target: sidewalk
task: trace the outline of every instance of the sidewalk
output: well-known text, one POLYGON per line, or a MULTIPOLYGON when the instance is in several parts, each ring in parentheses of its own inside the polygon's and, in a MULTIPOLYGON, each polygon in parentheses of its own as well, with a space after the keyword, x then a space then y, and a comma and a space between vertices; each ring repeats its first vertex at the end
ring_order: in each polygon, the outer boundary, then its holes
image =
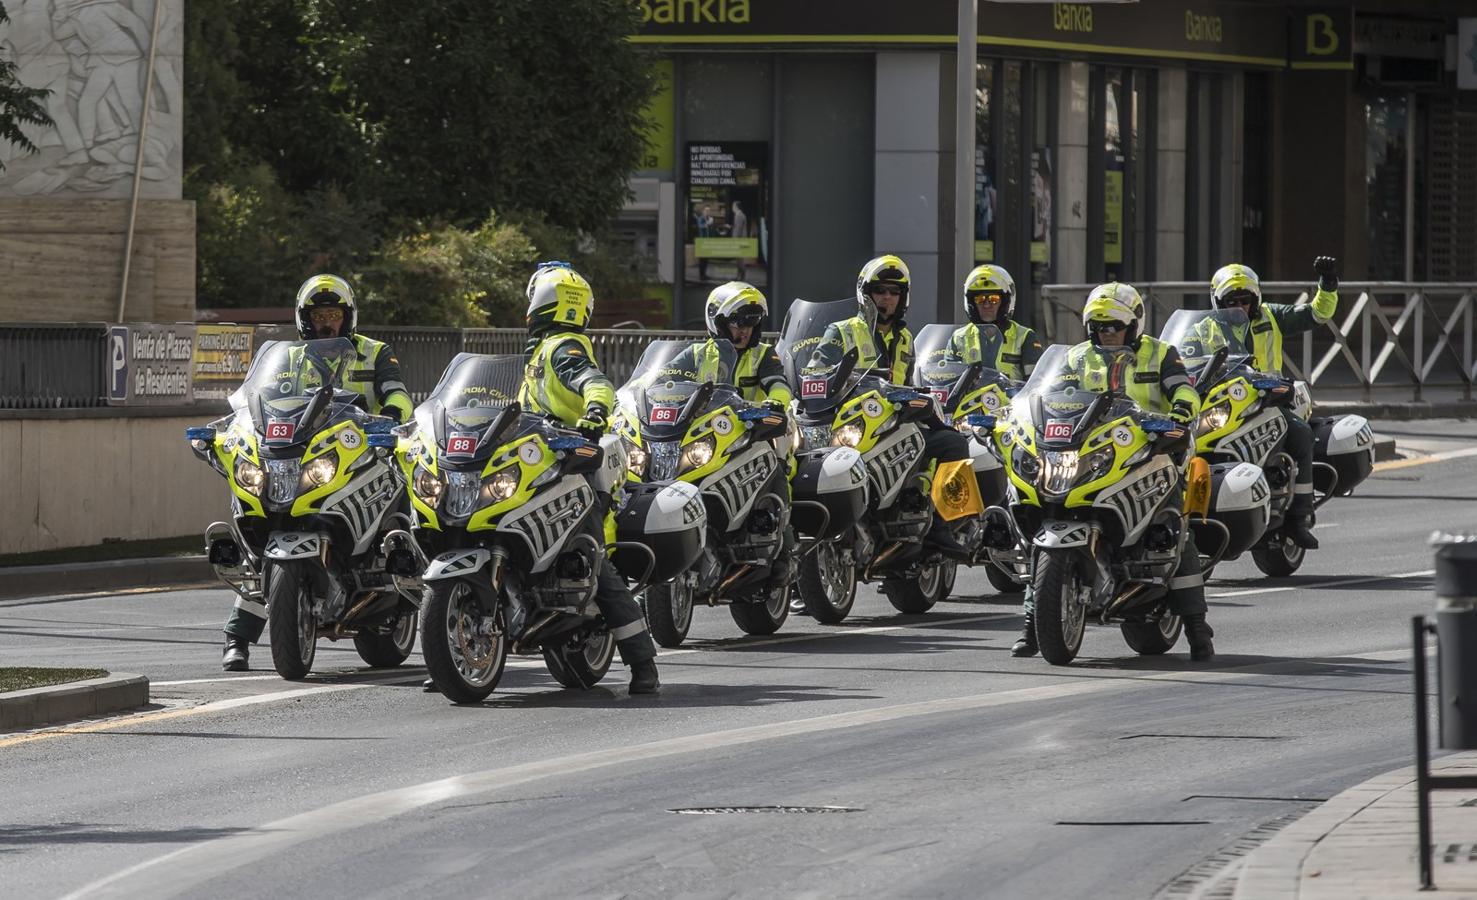
POLYGON ((1361 388, 1326 385, 1320 385, 1312 389, 1315 415, 1323 416, 1349 414, 1361 415, 1372 420, 1401 420, 1443 418, 1477 418, 1477 400, 1465 399, 1459 387, 1430 387, 1423 390, 1419 401, 1414 400, 1413 386, 1388 387, 1382 386, 1373 389, 1367 400, 1361 388))
MULTIPOLYGON (((1433 897, 1477 898, 1477 791, 1443 790, 1431 794, 1435 891, 1420 891, 1414 766, 1392 771, 1344 791, 1285 828, 1244 859, 1235 887, 1234 900, 1416 900, 1433 897)), ((1436 760, 1431 767, 1434 774, 1477 775, 1477 752, 1460 752, 1436 760)))

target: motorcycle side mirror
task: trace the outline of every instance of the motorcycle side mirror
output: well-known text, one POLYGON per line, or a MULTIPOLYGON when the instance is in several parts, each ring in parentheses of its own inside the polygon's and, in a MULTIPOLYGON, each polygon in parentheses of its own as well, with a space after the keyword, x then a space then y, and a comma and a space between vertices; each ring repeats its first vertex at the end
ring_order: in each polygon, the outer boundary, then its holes
POLYGON ((1252 387, 1262 392, 1262 398, 1264 405, 1274 407, 1284 407, 1289 406, 1295 401, 1295 393, 1290 385, 1281 379, 1277 378, 1257 378, 1252 380, 1252 387))
POLYGON ((996 426, 996 417, 987 414, 976 413, 968 415, 966 422, 972 427, 978 430, 983 430, 989 432, 993 432, 996 426))

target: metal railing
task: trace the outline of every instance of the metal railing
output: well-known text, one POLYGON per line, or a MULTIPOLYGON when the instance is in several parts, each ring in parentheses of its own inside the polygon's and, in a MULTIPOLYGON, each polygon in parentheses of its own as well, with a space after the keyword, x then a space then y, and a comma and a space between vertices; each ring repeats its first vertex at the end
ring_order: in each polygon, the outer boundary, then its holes
MULTIPOLYGON (((1333 317, 1322 326, 1286 341, 1283 358, 1292 374, 1314 386, 1358 389, 1364 400, 1373 400, 1375 388, 1409 388, 1413 400, 1420 401, 1426 388, 1457 388, 1463 400, 1471 400, 1477 364, 1474 359, 1473 322, 1477 283, 1358 282, 1342 282, 1339 305, 1333 317)), ((1086 338, 1080 317, 1085 298, 1096 284, 1052 284, 1042 287, 1042 335, 1050 342, 1075 342, 1086 338)), ((1208 286, 1205 282, 1154 282, 1134 285, 1144 297, 1149 322, 1145 333, 1156 334, 1171 313, 1182 308, 1204 309, 1209 305, 1208 286)), ((1309 284, 1298 282, 1262 282, 1264 303, 1304 303, 1311 299, 1309 284)))
POLYGON ((106 405, 104 368, 107 326, 103 324, 0 324, 0 408, 20 409, 69 408, 96 407, 106 405))
MULTIPOLYGON (((87 408, 107 405, 106 324, 0 324, 0 409, 87 408)), ((362 333, 390 344, 397 354, 407 386, 416 402, 423 400, 433 388, 447 365, 457 353, 516 354, 526 350, 528 331, 515 328, 471 329, 365 326, 362 333)), ((618 385, 627 379, 646 347, 655 340, 702 338, 704 331, 618 329, 589 331, 603 370, 618 385)), ((257 341, 296 338, 291 326, 266 325, 257 327, 257 341)))

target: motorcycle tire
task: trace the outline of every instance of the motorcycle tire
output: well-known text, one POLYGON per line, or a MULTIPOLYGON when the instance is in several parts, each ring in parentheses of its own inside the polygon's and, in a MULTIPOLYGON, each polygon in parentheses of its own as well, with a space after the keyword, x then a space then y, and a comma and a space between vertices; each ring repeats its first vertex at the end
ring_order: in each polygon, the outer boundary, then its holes
POLYGON ((1120 627, 1125 641, 1132 650, 1141 655, 1162 655, 1174 647, 1184 627, 1180 616, 1167 614, 1156 621, 1144 622, 1123 622, 1120 627))
POLYGON ((691 586, 673 581, 648 587, 644 593, 642 603, 650 633, 657 644, 664 648, 678 648, 684 642, 691 625, 695 597, 691 586))
POLYGON ((790 611, 790 585, 767 589, 765 602, 737 602, 730 604, 729 608, 733 619, 740 629, 750 635, 764 636, 777 632, 787 619, 790 611))
POLYGON ((1026 589, 1024 585, 1002 571, 996 565, 990 564, 985 566, 986 577, 992 587, 1000 594, 1008 595, 1021 594, 1026 589))
POLYGON ((615 651, 615 640, 609 631, 602 631, 589 635, 579 635, 556 646, 546 646, 542 648, 543 657, 552 676, 564 687, 577 690, 585 690, 593 687, 603 679, 612 664, 615 651))
POLYGON ((317 630, 309 582, 290 567, 273 566, 268 570, 266 597, 269 613, 268 619, 271 650, 275 669, 282 678, 289 680, 301 680, 311 672, 316 650, 317 630))
POLYGON ((1293 574, 1300 568, 1306 556, 1306 550, 1296 545, 1285 532, 1280 530, 1275 534, 1270 535, 1251 550, 1253 561, 1261 572, 1271 577, 1285 577, 1293 574))
POLYGON ((838 624, 848 616, 854 604, 857 587, 856 570, 842 560, 840 543, 829 541, 821 544, 800 563, 799 582, 806 613, 822 624, 838 624))
POLYGON ((889 601, 898 611, 907 614, 921 614, 927 612, 940 600, 946 596, 946 577, 943 563, 923 567, 917 580, 901 579, 886 579, 882 585, 882 590, 889 601))
POLYGON ((1080 650, 1085 633, 1086 609, 1069 598, 1069 592, 1078 587, 1079 575, 1071 555, 1058 552, 1041 553, 1034 575, 1034 625, 1038 646, 1043 658, 1052 665, 1064 666, 1072 662, 1080 650))
POLYGON ((354 644, 359 655, 366 664, 374 668, 392 668, 400 666, 409 656, 413 649, 417 630, 417 613, 412 610, 400 613, 387 635, 376 632, 362 632, 354 636, 354 644))
POLYGON ((495 690, 505 669, 509 642, 505 627, 504 612, 501 604, 493 615, 493 632, 485 647, 473 645, 480 616, 471 606, 477 602, 471 587, 462 582, 439 580, 431 582, 421 616, 421 645, 428 671, 437 689, 453 703, 474 703, 483 700, 495 690), (468 653, 481 651, 481 655, 469 658, 468 653))

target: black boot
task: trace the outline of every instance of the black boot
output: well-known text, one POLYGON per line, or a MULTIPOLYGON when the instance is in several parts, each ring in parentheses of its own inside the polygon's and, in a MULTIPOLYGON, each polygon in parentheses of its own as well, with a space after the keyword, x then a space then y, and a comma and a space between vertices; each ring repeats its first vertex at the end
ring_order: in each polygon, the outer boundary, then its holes
POLYGON ((422 687, 425 692, 435 692, 438 690, 433 679, 429 677, 422 682, 422 687))
POLYGON ((1295 544, 1306 550, 1318 550, 1319 542, 1312 532, 1316 519, 1311 495, 1299 494, 1294 497, 1287 531, 1295 544))
POLYGON ((652 694, 658 692, 660 686, 657 669, 654 658, 630 664, 631 678, 629 689, 629 694, 652 694))
POLYGON ((1034 631, 1034 624, 1033 615, 1028 612, 1025 617, 1024 627, 1020 637, 1016 640, 1011 649, 1011 656, 1019 658, 1034 657, 1038 652, 1037 640, 1034 631))
POLYGON ((249 670, 249 642, 245 639, 227 633, 222 660, 223 671, 230 672, 243 672, 249 670))
POLYGON ((1214 632, 1206 620, 1205 613, 1184 616, 1184 630, 1190 646, 1192 661, 1203 661, 1211 659, 1215 653, 1213 642, 1214 632))
POLYGON ((940 516, 935 516, 933 524, 925 538, 925 544, 948 558, 963 562, 971 562, 973 552, 958 541, 949 525, 940 516))

